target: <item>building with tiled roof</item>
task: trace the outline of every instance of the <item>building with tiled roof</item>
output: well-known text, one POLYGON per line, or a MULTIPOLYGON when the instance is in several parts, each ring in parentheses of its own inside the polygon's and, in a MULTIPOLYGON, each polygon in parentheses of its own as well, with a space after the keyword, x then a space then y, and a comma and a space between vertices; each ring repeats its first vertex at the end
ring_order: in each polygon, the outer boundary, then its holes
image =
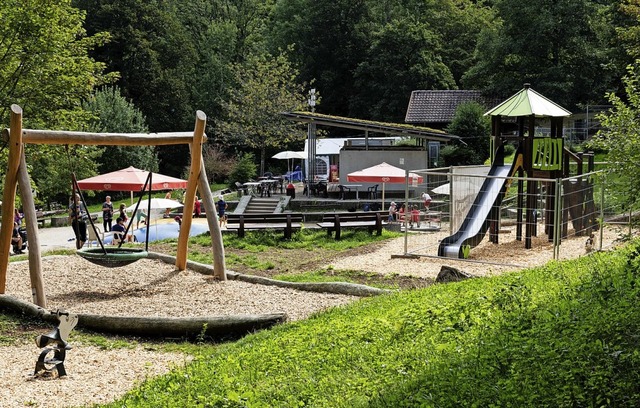
POLYGON ((472 101, 477 102, 484 106, 487 110, 499 104, 502 100, 495 98, 487 98, 482 95, 481 91, 473 90, 416 90, 412 91, 405 119, 405 123, 432 127, 441 129, 447 126, 452 120, 458 105, 464 102, 468 102, 472 101))

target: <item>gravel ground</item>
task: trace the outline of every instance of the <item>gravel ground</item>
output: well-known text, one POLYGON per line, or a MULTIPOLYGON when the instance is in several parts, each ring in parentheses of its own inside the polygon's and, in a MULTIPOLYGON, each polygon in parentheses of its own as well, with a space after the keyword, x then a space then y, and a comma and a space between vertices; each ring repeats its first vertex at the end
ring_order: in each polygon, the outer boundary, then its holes
MULTIPOLYGON (((160 316, 204 316, 285 312, 291 320, 303 319, 315 312, 355 301, 352 296, 303 292, 271 286, 256 285, 238 281, 219 282, 192 271, 176 271, 174 267, 157 260, 141 260, 122 269, 99 267, 76 256, 43 258, 43 272, 50 309, 61 308, 78 313, 90 313, 111 315, 160 316)), ((0 347, 1 374, 0 407, 58 407, 81 406, 112 401, 149 376, 160 375, 176 365, 185 364, 186 357, 179 354, 163 353, 142 348, 109 350, 78 344, 67 354, 67 377, 60 380, 33 380, 31 376, 39 351, 33 343, 0 347)), ((424 257, 416 259, 390 258, 402 253, 404 238, 398 238, 352 256, 327 259, 325 267, 435 278, 442 265, 449 265, 479 276, 500 273, 515 267, 481 263, 473 263, 424 257)), ((488 255, 495 262, 507 262, 530 266, 542 264, 549 260, 554 248, 543 239, 535 239, 534 250, 522 250, 522 242, 507 242, 497 245, 484 242, 472 251, 472 257, 485 260, 488 255)), ((11 263, 7 276, 7 293, 26 301, 32 301, 27 262, 11 263)), ((584 237, 578 237, 562 243, 564 257, 585 255, 584 237)), ((411 235, 412 247, 427 246, 446 232, 411 235)), ((620 233, 614 229, 606 229, 602 246, 611 248, 620 233)))
MULTIPOLYGON (((476 276, 489 276, 515 270, 542 265, 553 259, 553 245, 547 239, 546 235, 532 238, 532 249, 526 250, 522 241, 516 241, 512 238, 515 234, 512 228, 505 228, 498 244, 491 243, 485 238, 478 246, 471 250, 469 261, 462 261, 434 257, 437 253, 437 244, 441 239, 450 235, 444 223, 442 230, 435 233, 422 233, 410 234, 409 238, 408 253, 414 253, 432 255, 413 258, 391 257, 403 254, 405 238, 401 237, 384 242, 372 252, 345 257, 337 257, 328 261, 326 265, 338 270, 353 269, 372 273, 393 274, 435 279, 443 265, 453 267, 476 276)), ((586 237, 582 236, 565 239, 561 244, 560 259, 576 258, 587 254, 585 247, 586 237)), ((607 226, 603 231, 602 244, 603 250, 614 247, 621 233, 627 230, 607 226)), ((595 236, 600 239, 599 231, 595 236)))
MULTIPOLYGON (((257 285, 238 281, 220 282, 190 270, 176 271, 174 266, 156 260, 144 259, 122 268, 106 268, 92 264, 77 256, 55 256, 43 258, 43 273, 49 310, 64 309, 72 312, 122 316, 141 316, 192 317, 285 312, 290 320, 303 319, 315 312, 354 301, 357 297, 342 295, 305 292, 272 286, 257 285)), ((129 350, 102 350, 89 346, 77 345, 72 342, 73 349, 68 352, 65 367, 69 374, 65 379, 45 381, 31 378, 39 352, 34 343, 0 347, 0 361, 3 361, 0 377, 4 386, 0 391, 0 407, 57 407, 80 406, 111 401, 122 395, 145 377, 163 374, 173 365, 183 363, 186 356, 147 350, 140 347, 129 350)), ((8 273, 6 293, 25 301, 31 302, 28 262, 11 263, 8 273)))

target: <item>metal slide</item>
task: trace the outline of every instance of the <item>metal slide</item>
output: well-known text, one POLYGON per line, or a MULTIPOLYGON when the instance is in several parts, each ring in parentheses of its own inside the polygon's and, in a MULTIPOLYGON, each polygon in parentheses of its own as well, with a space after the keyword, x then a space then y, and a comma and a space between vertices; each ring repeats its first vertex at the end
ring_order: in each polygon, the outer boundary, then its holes
MULTIPOLYGON (((442 256, 450 258, 466 258, 468 255, 468 250, 478 245, 482 240, 489 226, 488 217, 493 208, 499 207, 506 191, 506 179, 501 177, 507 177, 512 174, 512 170, 517 166, 518 160, 515 158, 513 164, 504 164, 503 149, 500 149, 492 166, 489 173, 482 186, 462 224, 458 231, 452 235, 443 239, 440 244, 438 250, 438 256, 442 256)), ((521 152, 519 148, 516 154, 516 158, 521 152)))

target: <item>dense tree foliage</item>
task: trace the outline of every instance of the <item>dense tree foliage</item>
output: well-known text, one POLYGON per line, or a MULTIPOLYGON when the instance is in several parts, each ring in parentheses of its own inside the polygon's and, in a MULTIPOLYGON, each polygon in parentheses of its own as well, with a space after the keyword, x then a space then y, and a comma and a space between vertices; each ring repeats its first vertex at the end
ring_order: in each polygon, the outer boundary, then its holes
MULTIPOLYGON (((107 35, 87 36, 83 26, 84 14, 70 5, 70 1, 51 1, 35 0, 29 2, 6 0, 0 8, 0 82, 0 123, 8 127, 10 104, 19 104, 23 110, 23 126, 27 128, 80 130, 88 117, 80 104, 96 87, 114 80, 114 75, 104 75, 105 65, 90 58, 88 52, 106 41, 107 35)), ((45 203, 55 197, 69 196, 71 189, 71 172, 75 171, 80 177, 95 173, 98 150, 94 147, 71 147, 68 156, 64 147, 47 145, 27 145, 25 149, 30 175, 35 185, 37 203, 45 203)), ((6 149, 0 155, 0 166, 6 169, 6 149)))
POLYGON ((467 87, 480 88, 496 96, 505 97, 512 94, 527 81, 540 92, 561 105, 572 109, 581 104, 602 102, 605 91, 609 89, 619 73, 619 68, 608 63, 615 51, 608 47, 604 34, 611 33, 606 17, 608 8, 599 2, 588 0, 562 0, 551 2, 539 0, 524 2, 516 0, 497 0, 494 5, 499 17, 481 33, 478 43, 476 65, 465 74, 463 81, 467 87))
POLYGON ((295 52, 291 54, 295 65, 299 66, 301 78, 307 82, 315 79, 315 86, 322 92, 324 100, 321 112, 345 116, 349 114, 349 101, 354 92, 354 73, 359 63, 365 59, 368 46, 366 30, 370 20, 369 7, 367 0, 293 0, 278 2, 274 12, 274 21, 271 36, 272 49, 284 49, 293 44, 295 52))
MULTIPOLYGON (((92 116, 92 90, 116 79, 123 99, 136 106, 116 105, 112 114, 139 109, 151 132, 192 129, 195 109, 203 110, 209 117, 207 132, 216 149, 215 157, 232 157, 240 148, 257 154, 264 164, 266 152, 304 137, 304 132, 279 130, 279 110, 289 110, 292 104, 266 100, 271 87, 286 86, 291 95, 294 88, 296 107, 305 109, 303 84, 312 84, 324 96, 319 112, 377 120, 402 121, 412 89, 480 89, 503 98, 514 93, 525 82, 564 107, 578 111, 582 105, 606 103, 605 94, 612 91, 622 95, 624 67, 640 55, 639 5, 637 0, 532 0, 524 3, 514 0, 408 0, 401 2, 364 0, 180 0, 66 0, 52 3, 39 0, 26 4, 9 0, 0 8, 0 53, 3 63, 0 67, 0 120, 6 124, 8 107, 14 102, 24 107, 26 127, 82 129, 92 116), (288 64, 291 76, 275 69, 270 76, 268 61, 288 64)), ((70 169, 56 160, 49 162, 45 157, 67 153, 48 146, 28 148, 39 161, 29 163, 38 179, 38 190, 56 192, 55 180, 67 180, 70 169)), ((187 146, 156 149, 162 172, 179 176, 190 159, 187 146)), ((106 170, 109 154, 89 148, 69 149, 80 177, 92 174, 98 167, 88 163, 92 160, 106 170)))
POLYGON ((110 81, 113 77, 103 75, 104 65, 88 57, 88 51, 104 43, 105 35, 87 36, 83 27, 83 13, 71 6, 69 1, 53 1, 35 0, 28 3, 16 0, 3 1, 0 16, 0 119, 4 125, 8 125, 8 111, 11 104, 17 104, 22 107, 26 126, 36 128, 59 129, 63 128, 78 129, 85 118, 80 102, 91 94, 94 87, 110 81))
MULTIPOLYGON (((86 131, 97 132, 122 133, 147 133, 148 129, 144 116, 133 104, 121 95, 118 87, 108 87, 98 91, 88 100, 83 105, 84 109, 93 115, 86 127, 86 131)), ((99 159, 99 173, 107 173, 131 166, 145 170, 158 171, 157 157, 153 146, 105 146, 99 159)))
MULTIPOLYGON (((145 1, 137 0, 119 0, 106 2, 99 0, 76 0, 76 4, 87 12, 86 26, 89 33, 110 32, 111 41, 95 53, 95 58, 106 63, 110 70, 119 72, 121 77, 119 84, 125 97, 133 101, 146 117, 150 131, 155 132, 188 130, 193 128, 195 109, 192 96, 194 89, 191 82, 195 76, 198 57, 195 44, 187 28, 178 17, 178 3, 160 0, 145 1)), ((159 149, 159 156, 165 163, 165 170, 172 175, 179 175, 182 169, 188 162, 189 153, 186 145, 169 149, 165 147, 159 149)))
POLYGON ((359 64, 354 73, 355 89, 351 99, 351 115, 361 118, 397 122, 401 122, 405 115, 411 92, 416 89, 449 89, 457 87, 449 69, 442 61, 439 51, 442 45, 437 37, 426 25, 408 20, 393 20, 373 36, 373 41, 367 52, 367 57, 359 64))

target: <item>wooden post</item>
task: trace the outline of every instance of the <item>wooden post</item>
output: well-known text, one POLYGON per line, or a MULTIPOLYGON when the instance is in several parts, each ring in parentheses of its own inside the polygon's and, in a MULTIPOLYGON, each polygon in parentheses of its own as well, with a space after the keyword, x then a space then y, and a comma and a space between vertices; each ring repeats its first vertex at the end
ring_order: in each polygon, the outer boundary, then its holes
POLYGON ((42 268, 39 239, 37 218, 29 175, 27 169, 24 149, 22 149, 20 160, 20 166, 18 172, 18 182, 20 189, 26 224, 29 249, 28 253, 30 278, 32 291, 33 302, 40 307, 46 308, 47 304, 42 275, 42 268))
POLYGON ((16 190, 17 184, 17 176, 22 149, 22 110, 18 105, 12 104, 11 109, 10 127, 8 141, 9 148, 7 172, 5 178, 2 204, 0 238, 0 294, 4 294, 6 289, 6 276, 8 267, 12 233, 16 190))
POLYGON ((224 246, 221 232, 217 215, 217 210, 214 198, 209 185, 203 160, 201 162, 200 175, 198 181, 198 189, 201 193, 206 211, 206 216, 212 241, 213 259, 213 267, 214 277, 219 280, 223 281, 227 281, 226 272, 226 268, 224 246))
POLYGON ((178 245, 176 259, 176 267, 180 270, 186 270, 189 233, 192 222, 193 209, 202 160, 202 145, 204 138, 204 132, 206 124, 206 115, 201 111, 196 111, 196 121, 191 148, 191 162, 187 188, 184 199, 183 217, 178 240, 178 245))

